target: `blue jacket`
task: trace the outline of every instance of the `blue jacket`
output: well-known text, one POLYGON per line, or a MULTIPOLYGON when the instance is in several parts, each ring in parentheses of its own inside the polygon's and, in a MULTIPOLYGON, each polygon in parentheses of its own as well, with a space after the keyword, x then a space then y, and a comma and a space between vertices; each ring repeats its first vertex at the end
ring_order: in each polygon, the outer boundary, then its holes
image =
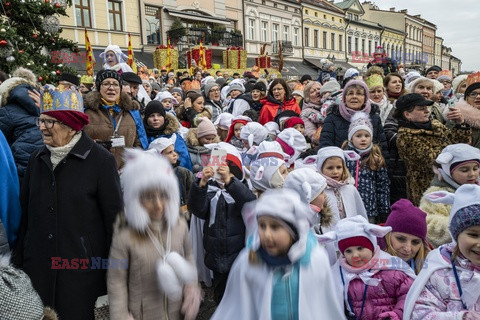
POLYGON ((16 165, 20 181, 22 180, 30 155, 40 148, 44 146, 40 130, 35 124, 35 120, 40 114, 39 109, 28 95, 28 91, 34 89, 27 81, 21 78, 14 77, 3 82, 0 87, 1 104, 0 111, 0 129, 4 134, 11 149, 16 165))

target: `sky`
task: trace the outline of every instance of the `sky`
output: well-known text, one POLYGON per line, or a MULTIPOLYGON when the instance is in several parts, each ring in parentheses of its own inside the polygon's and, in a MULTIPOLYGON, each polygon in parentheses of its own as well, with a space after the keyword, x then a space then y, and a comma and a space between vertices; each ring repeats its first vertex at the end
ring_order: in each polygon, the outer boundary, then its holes
POLYGON ((436 35, 444 39, 443 45, 451 48, 454 56, 462 60, 461 71, 480 71, 480 0, 453 0, 455 1, 439 0, 369 0, 383 10, 389 10, 392 6, 397 11, 404 9, 408 9, 408 14, 413 15, 419 14, 424 18, 437 26, 436 35))

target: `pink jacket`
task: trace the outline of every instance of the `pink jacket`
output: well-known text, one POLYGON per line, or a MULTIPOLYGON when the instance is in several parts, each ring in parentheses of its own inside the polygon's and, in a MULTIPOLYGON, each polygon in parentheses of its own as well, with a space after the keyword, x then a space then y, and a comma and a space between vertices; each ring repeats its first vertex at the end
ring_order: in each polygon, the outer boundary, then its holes
POLYGON ((480 268, 475 266, 468 260, 462 257, 455 258, 455 264, 460 282, 464 295, 464 303, 467 305, 468 311, 463 308, 459 292, 451 264, 449 258, 454 247, 454 243, 450 243, 439 248, 431 252, 427 258, 428 267, 435 270, 430 275, 426 271, 424 275, 420 274, 418 280, 420 284, 424 276, 429 277, 425 284, 420 288, 416 285, 412 287, 412 291, 409 295, 408 299, 414 305, 412 315, 410 319, 417 320, 421 319, 426 320, 438 320, 463 319, 464 313, 472 313, 480 318, 480 304, 478 300, 472 301, 465 297, 465 293, 471 292, 473 295, 478 294, 480 279, 480 268), (421 290, 418 296, 414 293, 419 289, 421 290), (443 268, 440 267, 444 264, 443 268))
MULTIPOLYGON (((392 320, 401 320, 403 315, 404 302, 409 289, 413 282, 413 279, 403 272, 398 270, 379 270, 372 278, 382 279, 377 286, 368 286, 365 303, 361 319, 369 320, 374 319, 383 319, 388 317, 392 320)), ((365 285, 361 279, 356 278, 350 281, 348 291, 355 314, 359 316, 361 311, 362 301, 365 285)))

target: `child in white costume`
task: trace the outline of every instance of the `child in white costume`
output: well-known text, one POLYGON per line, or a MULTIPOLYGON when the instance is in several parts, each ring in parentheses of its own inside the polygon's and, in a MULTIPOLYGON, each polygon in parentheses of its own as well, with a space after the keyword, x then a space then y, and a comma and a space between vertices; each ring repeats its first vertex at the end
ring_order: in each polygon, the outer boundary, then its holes
POLYGON ((331 295, 334 289, 330 271, 328 267, 328 259, 324 251, 318 244, 310 229, 309 217, 311 212, 308 206, 301 201, 299 196, 295 191, 286 189, 267 190, 252 208, 252 216, 244 216, 247 226, 253 227, 254 231, 248 238, 247 245, 238 256, 232 268, 224 297, 211 320, 224 319, 277 319, 289 316, 293 319, 307 320, 312 319, 345 319, 340 304, 331 295))
POLYGON ((430 201, 442 203, 452 204, 450 216, 449 230, 454 242, 443 245, 432 251, 427 257, 426 266, 420 273, 411 288, 407 296, 404 315, 403 319, 441 319, 480 319, 480 206, 480 186, 472 184, 464 184, 459 187, 454 194, 444 191, 434 192, 426 196, 430 201))

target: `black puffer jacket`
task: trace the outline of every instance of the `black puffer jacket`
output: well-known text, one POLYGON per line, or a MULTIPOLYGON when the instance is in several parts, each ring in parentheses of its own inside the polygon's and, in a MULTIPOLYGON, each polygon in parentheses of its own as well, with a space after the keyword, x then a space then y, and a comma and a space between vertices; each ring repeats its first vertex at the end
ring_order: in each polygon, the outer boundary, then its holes
POLYGON ((40 130, 35 123, 35 118, 40 116, 40 111, 33 100, 28 94, 28 91, 34 89, 28 81, 22 78, 15 77, 9 79, 2 83, 0 87, 1 104, 0 111, 0 129, 4 134, 11 148, 17 168, 18 175, 21 183, 30 157, 35 151, 44 146, 40 130))
MULTIPOLYGON (((203 242, 205 250, 205 264, 210 270, 220 273, 228 274, 233 263, 239 253, 245 245, 245 227, 241 213, 244 204, 248 202, 256 199, 255 195, 248 189, 248 187, 236 178, 232 178, 231 183, 225 187, 227 191, 235 201, 235 203, 228 204, 223 195, 220 195, 216 207, 215 222, 210 227, 210 208, 211 200, 215 197, 216 193, 211 187, 199 187, 199 180, 192 184, 188 204, 190 212, 200 218, 205 220, 203 242)), ((219 187, 215 181, 208 184, 214 187, 219 187)))
MULTIPOLYGON (((348 131, 350 124, 350 122, 344 119, 341 115, 337 104, 333 104, 326 117, 322 128, 319 145, 319 148, 330 146, 334 146, 341 147, 344 141, 348 140, 348 131)), ((380 145, 384 157, 387 161, 389 158, 388 147, 385 135, 379 114, 378 106, 373 104, 371 105, 370 120, 373 127, 373 143, 380 145)))

